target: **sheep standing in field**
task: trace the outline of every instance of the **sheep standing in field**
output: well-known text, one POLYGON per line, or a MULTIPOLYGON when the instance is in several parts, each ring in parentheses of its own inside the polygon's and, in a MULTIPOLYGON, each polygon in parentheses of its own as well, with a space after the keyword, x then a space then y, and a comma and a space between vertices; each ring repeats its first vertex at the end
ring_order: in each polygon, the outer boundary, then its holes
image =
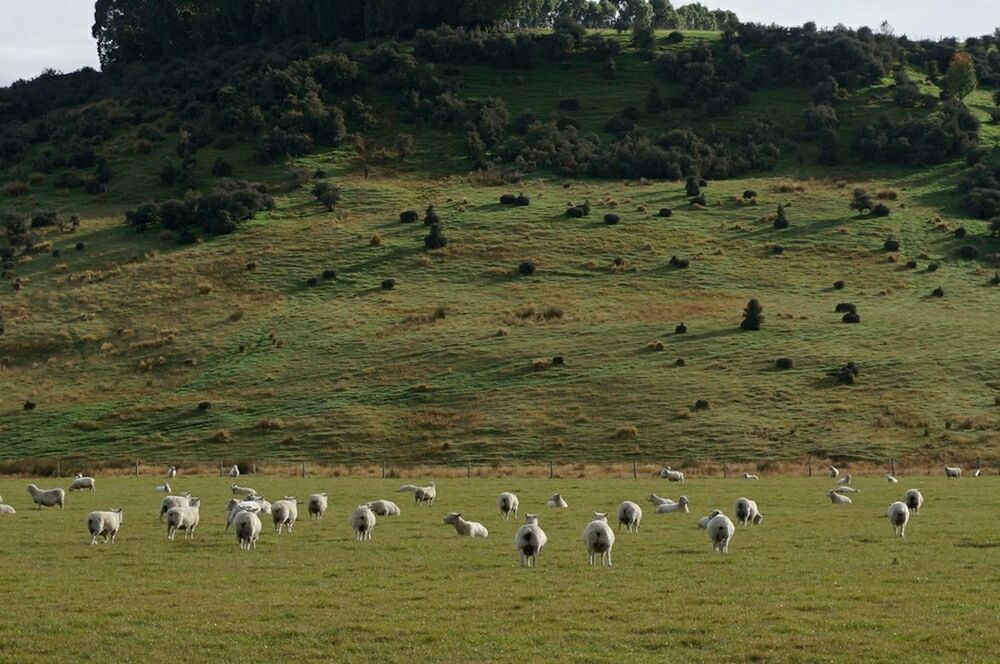
POLYGON ((91 477, 85 477, 79 472, 75 477, 68 489, 71 492, 79 490, 89 489, 91 491, 95 491, 95 480, 91 477))
POLYGON ((720 513, 711 519, 706 526, 706 530, 714 552, 724 554, 728 554, 728 546, 735 531, 734 523, 723 514, 720 513))
POLYGON ((284 500, 279 500, 272 503, 272 518, 275 528, 276 534, 280 535, 283 527, 287 527, 288 533, 291 534, 293 529, 294 524, 297 519, 297 506, 296 497, 285 496, 284 500))
POLYGON ((905 528, 908 522, 910 514, 910 510, 905 503, 897 501, 891 504, 888 509, 886 515, 889 521, 892 526, 894 535, 898 537, 905 537, 905 528))
POLYGON ((154 492, 168 494, 172 493, 171 487, 169 483, 165 483, 162 485, 158 485, 154 488, 154 492))
POLYGON ((252 503, 257 505, 259 515, 268 515, 272 514, 272 504, 266 500, 261 496, 257 494, 250 495, 242 501, 244 503, 252 503))
POLYGON ((758 507, 756 502, 745 497, 741 497, 734 503, 734 513, 737 523, 745 527, 750 523, 757 525, 763 522, 763 515, 759 512, 758 507))
POLYGON ((453 525, 456 531, 460 536, 477 537, 488 537, 488 531, 486 527, 477 522, 467 521, 462 518, 461 513, 452 512, 444 517, 443 522, 445 524, 453 525))
POLYGON ((844 495, 852 493, 861 493, 861 490, 850 486, 844 486, 838 487, 834 490, 836 493, 844 495))
POLYGON ((255 548, 262 530, 262 524, 255 506, 245 506, 238 510, 233 519, 233 524, 235 535, 241 550, 248 551, 255 548))
POLYGON ((852 500, 847 496, 840 493, 834 490, 829 490, 826 495, 831 499, 832 504, 839 505, 851 504, 852 500))
POLYGON ((894 477, 894 476, 890 474, 886 474, 886 478, 887 482, 891 484, 895 484, 898 483, 898 479, 894 477))
POLYGON ((758 475, 745 472, 743 475, 744 479, 749 480, 758 480, 760 479, 758 475))
POLYGON ((621 526, 625 525, 628 532, 638 532, 643 514, 641 508, 638 504, 631 501, 625 501, 620 504, 617 512, 618 522, 618 530, 620 531, 621 526))
POLYGON ((945 464, 944 468, 947 478, 961 478, 962 474, 962 469, 959 467, 954 467, 946 465, 945 464))
POLYGON ((328 495, 324 493, 311 494, 307 499, 307 509, 310 519, 322 520, 328 506, 328 495))
POLYGON ((190 492, 185 492, 177 495, 170 495, 166 496, 162 499, 159 514, 159 518, 162 523, 163 518, 172 507, 184 507, 189 506, 191 498, 190 492))
POLYGON ((175 476, 176 478, 177 471, 176 467, 172 465, 168 468, 167 473, 167 478, 172 480, 175 476))
POLYGON ((271 504, 258 496, 259 500, 238 500, 234 498, 229 500, 226 507, 227 513, 227 522, 225 532, 228 532, 229 528, 235 525, 235 519, 241 511, 253 511, 259 516, 263 514, 271 514, 271 504), (263 509, 266 504, 266 513, 263 509))
POLYGON ((397 504, 389 500, 379 499, 381 500, 370 501, 367 505, 376 516, 401 516, 401 511, 397 504))
POLYGON ((238 478, 240 475, 240 471, 238 465, 233 465, 229 471, 229 477, 234 478, 238 478))
POLYGON ((60 488, 45 490, 41 490, 34 484, 28 484, 27 489, 38 509, 42 507, 50 507, 58 505, 60 509, 64 509, 65 499, 65 491, 60 488))
POLYGON ((354 532, 354 539, 357 541, 366 541, 371 540, 371 533, 376 524, 376 515, 368 505, 364 504, 355 508, 352 512, 349 518, 349 522, 354 532))
POLYGON ((657 506, 656 513, 669 513, 680 512, 689 513, 689 499, 683 495, 679 497, 678 502, 674 503, 664 503, 657 506))
POLYGON ((717 509, 713 509, 707 516, 703 517, 698 521, 697 526, 698 529, 707 529, 709 523, 717 516, 721 515, 722 511, 717 509))
POLYGON ((648 499, 655 507, 666 504, 676 504, 672 499, 666 498, 661 497, 654 493, 651 493, 648 499))
POLYGON ((5 514, 16 514, 16 510, 12 506, 3 504, 3 499, 0 495, 0 515, 5 514))
POLYGON ((233 495, 243 497, 249 497, 257 494, 256 490, 248 487, 244 487, 240 486, 235 483, 231 483, 230 488, 233 495))
POLYGON ((512 516, 516 518, 519 502, 518 498, 515 494, 508 492, 504 492, 499 495, 497 502, 501 517, 505 520, 507 520, 512 516))
POLYGON ((565 501, 560 493, 556 493, 548 499, 546 505, 550 508, 568 508, 568 503, 565 501))
POLYGON ((848 474, 838 480, 835 484, 842 485, 850 485, 852 481, 852 476, 849 472, 848 474))
POLYGON ((836 479, 839 475, 839 469, 832 465, 830 465, 827 470, 830 477, 836 479))
POLYGON ((435 484, 432 480, 426 487, 420 487, 410 484, 404 485, 399 488, 397 492, 412 492, 414 495, 415 504, 418 505, 425 502, 432 506, 436 496, 436 488, 435 484))
POLYGON ((194 532, 200 521, 200 499, 196 497, 188 498, 188 505, 172 507, 166 512, 167 534, 168 540, 173 541, 177 530, 185 530, 185 539, 194 539, 194 532))
POLYGON ((593 520, 586 525, 582 534, 582 539, 588 553, 588 565, 594 565, 596 555, 601 554, 603 566, 612 567, 611 554, 615 539, 615 535, 607 521, 607 514, 594 512, 593 520))
POLYGON ((923 504, 924 500, 922 493, 919 489, 909 489, 904 495, 903 501, 911 512, 915 515, 917 515, 923 504))
POLYGON ((87 528, 91 538, 91 545, 96 545, 98 537, 103 538, 104 542, 113 544, 123 521, 123 513, 121 508, 114 508, 109 511, 96 511, 89 513, 86 519, 87 528))
POLYGON ((515 536, 515 547, 519 551, 521 565, 529 567, 537 566, 537 557, 541 550, 547 542, 547 537, 544 531, 538 524, 538 516, 534 514, 525 514, 525 522, 518 530, 515 536))
POLYGON ((673 470, 668 466, 659 472, 659 477, 668 481, 675 482, 684 482, 685 478, 683 472, 673 470))

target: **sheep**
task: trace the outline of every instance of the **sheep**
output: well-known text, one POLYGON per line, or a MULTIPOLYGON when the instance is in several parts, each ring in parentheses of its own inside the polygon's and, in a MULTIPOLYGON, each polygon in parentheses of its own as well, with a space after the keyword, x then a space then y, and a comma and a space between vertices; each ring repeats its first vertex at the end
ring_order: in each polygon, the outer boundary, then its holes
POLYGON ((841 486, 834 489, 835 492, 843 495, 851 493, 861 493, 861 490, 850 486, 841 486))
POLYGON ((245 503, 252 503, 257 505, 259 515, 272 515, 272 504, 259 495, 258 494, 254 494, 241 501, 245 503))
POLYGON ((168 494, 172 493, 172 488, 171 490, 170 484, 165 482, 164 484, 158 485, 154 488, 154 492, 168 494))
POLYGON ((680 471, 674 471, 668 466, 660 471, 659 472, 659 478, 674 482, 684 482, 684 473, 680 471))
POLYGON ((706 526, 706 530, 712 546, 713 552, 725 554, 728 554, 728 545, 735 531, 734 523, 723 514, 719 513, 710 520, 706 526))
POLYGON ((354 531, 354 539, 357 541, 366 541, 371 540, 371 532, 376 524, 376 518, 375 513, 367 504, 363 504, 356 507, 352 512, 349 518, 349 523, 354 531))
POLYGON ((832 465, 830 465, 827 470, 830 477, 836 479, 839 475, 839 469, 832 465))
POLYGON ((168 540, 173 541, 177 530, 185 530, 185 539, 194 539, 194 532, 200 521, 200 499, 196 497, 192 497, 188 499, 188 505, 172 507, 167 511, 167 536, 168 540))
POLYGON ((378 516, 401 516, 401 509, 392 501, 380 499, 368 503, 367 506, 378 516))
POLYGON ((656 507, 656 513, 669 513, 680 512, 689 513, 689 501, 687 497, 683 495, 679 497, 678 502, 674 503, 665 503, 656 507))
POLYGON ((745 497, 741 497, 734 503, 734 515, 738 523, 745 527, 750 523, 757 525, 763 522, 763 517, 759 512, 756 502, 745 497))
POLYGON ((947 478, 961 478, 962 474, 962 471, 960 467, 954 467, 946 465, 945 464, 944 468, 947 478))
POLYGON ((836 482, 839 485, 850 485, 852 481, 852 476, 849 472, 848 474, 841 478, 836 482))
POLYGON ((909 489, 904 495, 903 501, 911 512, 915 515, 917 515, 923 504, 924 500, 922 493, 919 489, 909 489))
POLYGON ((78 473, 75 477, 68 489, 70 492, 87 489, 95 492, 95 480, 91 477, 84 477, 82 474, 78 473))
POLYGON ((399 488, 397 492, 410 492, 414 493, 415 504, 418 505, 425 502, 432 506, 436 496, 436 489, 435 484, 432 480, 426 487, 420 487, 410 484, 404 485, 399 488))
POLYGON ((838 505, 851 504, 852 500, 848 497, 837 492, 833 490, 828 490, 827 495, 833 504, 838 505))
POLYGON ((567 502, 563 498, 560 493, 556 493, 548 499, 547 503, 547 507, 552 508, 567 508, 568 506, 567 502))
POLYGON ((233 465, 229 471, 229 477, 234 478, 238 478, 240 475, 240 471, 238 465, 233 465))
POLYGON ((654 493, 651 493, 648 499, 648 501, 657 507, 664 504, 675 504, 674 500, 667 498, 663 498, 654 493))
POLYGON ((641 507, 638 504, 631 501, 625 501, 620 504, 617 512, 618 520, 618 531, 624 523, 628 532, 638 532, 643 514, 641 507))
POLYGON ((236 518, 241 511, 250 510, 255 511, 258 515, 271 514, 272 510, 271 504, 259 496, 254 496, 255 500, 244 500, 230 499, 227 504, 226 508, 227 512, 227 522, 225 532, 228 532, 229 528, 235 525, 236 518))
POLYGON ((547 542, 547 537, 544 531, 538 524, 538 514, 525 514, 525 522, 517 531, 515 537, 515 548, 519 551, 521 566, 537 566, 537 557, 541 550, 547 542))
POLYGON ((758 480, 760 479, 758 475, 746 472, 743 474, 743 478, 747 480, 758 480))
POLYGON ((184 507, 189 506, 191 497, 190 492, 185 492, 177 495, 171 495, 165 496, 161 502, 159 517, 161 523, 165 514, 173 507, 184 507))
POLYGON ((475 537, 488 537, 488 531, 486 527, 477 522, 467 521, 462 518, 461 513, 456 512, 452 512, 444 517, 443 523, 453 525, 457 533, 462 536, 475 537))
POLYGON ((890 474, 886 474, 885 478, 886 478, 887 482, 891 484, 895 484, 898 483, 898 479, 894 477, 894 476, 890 474))
POLYGON ((275 528, 276 535, 280 535, 283 527, 287 526, 288 533, 291 534, 293 529, 294 524, 297 519, 297 506, 296 497, 285 496, 283 500, 275 501, 272 505, 272 518, 275 528))
POLYGON ((16 510, 12 506, 3 504, 3 499, 0 495, 0 515, 5 514, 16 514, 16 510))
POLYGON ((608 524, 607 519, 607 514, 595 512, 593 520, 586 525, 582 533, 582 539, 588 554, 588 565, 594 565, 596 555, 601 554, 603 566, 612 567, 611 554, 615 539, 615 534, 608 524))
POLYGON ((51 507, 57 505, 64 510, 65 498, 65 491, 60 488, 45 490, 41 490, 34 484, 28 484, 27 489, 38 509, 42 507, 51 507))
POLYGON ((978 478, 981 476, 982 472, 982 468, 977 468, 974 472, 973 476, 974 478, 978 478))
POLYGON ((236 538, 241 550, 248 551, 255 548, 262 530, 262 525, 256 506, 246 506, 239 509, 233 519, 233 525, 236 538))
POLYGON ((230 488, 233 495, 245 497, 249 497, 257 494, 256 490, 248 487, 241 487, 235 483, 231 483, 230 488))
POLYGON ((905 528, 908 522, 910 514, 910 510, 905 503, 897 501, 890 504, 888 509, 886 515, 893 529, 894 535, 898 537, 905 537, 905 528))
POLYGON ((504 492, 499 495, 497 502, 501 517, 505 520, 507 520, 512 516, 516 518, 519 505, 518 497, 514 494, 509 492, 504 492))
POLYGON ((328 506, 328 495, 324 493, 311 494, 307 499, 307 509, 310 519, 322 520, 328 506))
POLYGON ((707 529, 708 525, 713 518, 722 514, 722 510, 714 509, 706 516, 701 518, 697 523, 697 529, 707 529))
POLYGON ((176 478, 177 470, 175 466, 174 466, 170 466, 167 471, 167 478, 172 480, 175 476, 176 478))
POLYGON ((123 521, 123 512, 121 508, 113 508, 109 511, 95 511, 88 514, 86 520, 86 524, 91 537, 91 545, 96 545, 98 537, 103 538, 104 542, 113 544, 123 521))

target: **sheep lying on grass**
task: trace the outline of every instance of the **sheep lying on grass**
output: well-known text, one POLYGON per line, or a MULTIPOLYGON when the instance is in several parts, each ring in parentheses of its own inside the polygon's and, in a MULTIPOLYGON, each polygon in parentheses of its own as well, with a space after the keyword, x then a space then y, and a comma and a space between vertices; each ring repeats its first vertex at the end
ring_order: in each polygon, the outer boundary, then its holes
POLYGON ((834 490, 828 490, 827 495, 833 504, 840 505, 851 504, 852 500, 848 497, 834 490))
POLYGON ((552 508, 567 508, 568 506, 567 502, 563 498, 560 493, 556 493, 548 499, 547 503, 547 507, 552 508))
POLYGON ((841 485, 850 485, 852 481, 852 476, 849 472, 848 474, 838 480, 837 480, 836 484, 841 485))
POLYGON ((619 532, 622 525, 626 526, 627 532, 638 532, 643 514, 641 508, 638 504, 631 501, 625 501, 620 504, 617 512, 618 520, 618 526, 619 532))
POLYGON ((174 507, 185 507, 190 504, 191 496, 190 492, 185 492, 177 495, 169 495, 164 497, 161 503, 159 514, 159 518, 161 522, 170 509, 174 507))
POLYGON ((248 487, 244 487, 240 486, 235 483, 231 483, 230 487, 232 494, 236 496, 249 497, 257 494, 256 490, 248 487))
POLYGON ((507 520, 512 516, 516 518, 519 502, 518 498, 515 494, 508 492, 504 492, 499 495, 497 502, 501 517, 505 520, 507 520))
POLYGON ((154 492, 168 494, 173 493, 169 483, 165 483, 162 485, 158 485, 154 488, 154 492))
POLYGON ((728 546, 735 531, 734 525, 730 519, 721 513, 711 519, 706 526, 706 530, 714 552, 724 554, 728 554, 728 546))
POLYGON ((298 515, 296 497, 285 496, 284 499, 276 501, 272 503, 272 519, 275 527, 275 531, 277 535, 281 534, 283 528, 287 526, 288 534, 292 533, 293 527, 298 515))
POLYGON ((745 527, 750 523, 757 525, 763 522, 763 517, 760 513, 756 502, 745 497, 741 497, 734 503, 734 513, 737 523, 745 527))
POLYGON ((193 497, 188 500, 188 505, 172 507, 166 512, 167 532, 168 540, 173 541, 177 531, 180 530, 185 530, 185 539, 194 539, 194 532, 200 521, 200 498, 193 497))
POLYGON ((109 511, 96 511, 89 513, 86 519, 87 528, 91 538, 91 545, 96 545, 98 537, 102 538, 104 542, 113 544, 123 521, 123 513, 121 508, 114 508, 109 511))
POLYGON ((91 491, 95 491, 95 480, 91 477, 84 477, 82 474, 78 473, 75 477, 68 489, 71 492, 79 490, 89 489, 91 491))
POLYGON ((893 476, 894 475, 888 474, 885 476, 888 483, 894 484, 898 483, 898 479, 893 476))
POLYGON ((893 529, 894 535, 898 537, 905 537, 905 528, 908 522, 910 514, 910 510, 905 503, 896 501, 890 504, 888 509, 886 515, 893 529))
POLYGON ((57 505, 64 510, 65 498, 65 491, 60 488, 45 490, 41 490, 34 484, 28 484, 27 489, 38 509, 42 507, 52 507, 57 505))
POLYGON ((237 510, 237 512, 232 520, 236 538, 241 550, 247 551, 255 548, 262 530, 262 524, 256 506, 243 506, 237 510))
POLYGON ((381 500, 370 501, 367 505, 376 516, 401 516, 401 511, 397 504, 389 500, 379 499, 381 500))
POLYGON ((354 539, 357 541, 366 541, 371 540, 371 533, 376 524, 376 516, 372 509, 367 505, 358 505, 352 512, 349 518, 349 522, 354 532, 354 539))
POLYGON ((758 475, 745 472, 743 475, 744 479, 751 480, 758 480, 760 479, 758 475))
POLYGON ((713 509, 707 516, 701 518, 697 523, 697 529, 707 529, 708 525, 711 521, 714 518, 722 513, 722 511, 717 509, 713 509))
POLYGON ((648 499, 648 501, 658 508, 660 505, 669 504, 676 504, 672 499, 666 498, 661 497, 654 493, 651 493, 648 499))
POLYGON ((680 512, 689 513, 689 500, 685 495, 681 495, 676 503, 664 503, 657 506, 656 513, 669 513, 680 512))
POLYGON ((426 487, 420 487, 410 484, 404 485, 399 488, 397 492, 411 492, 414 494, 415 504, 427 503, 432 506, 436 496, 436 488, 435 484, 432 480, 426 487))
POLYGON ((915 515, 918 515, 924 501, 924 497, 919 489, 909 489, 904 495, 903 501, 911 512, 915 515))
POLYGON ((852 493, 861 493, 861 490, 850 486, 844 485, 833 490, 837 493, 844 495, 852 493))
POLYGON ((240 502, 257 504, 259 515, 268 515, 272 514, 272 504, 259 495, 255 494, 240 502))
POLYGON ((475 537, 488 537, 488 531, 486 527, 477 522, 467 521, 462 518, 461 513, 453 512, 444 517, 443 523, 453 525, 457 533, 462 536, 475 537))
POLYGON ((5 514, 16 514, 16 510, 12 506, 3 504, 3 499, 0 495, 0 515, 5 514))
POLYGON ((307 509, 310 519, 321 520, 325 514, 328 506, 328 495, 324 493, 311 494, 307 499, 307 509))
POLYGON ((582 539, 588 553, 588 565, 594 565, 596 555, 600 554, 604 566, 612 566, 611 554, 615 539, 615 535, 607 521, 607 514, 594 512, 593 520, 586 525, 582 534, 582 539))
POLYGON ((538 555, 547 542, 547 536, 538 524, 538 516, 534 514, 526 514, 525 522, 518 530, 515 536, 515 547, 519 552, 521 565, 529 567, 537 566, 537 559, 538 555))

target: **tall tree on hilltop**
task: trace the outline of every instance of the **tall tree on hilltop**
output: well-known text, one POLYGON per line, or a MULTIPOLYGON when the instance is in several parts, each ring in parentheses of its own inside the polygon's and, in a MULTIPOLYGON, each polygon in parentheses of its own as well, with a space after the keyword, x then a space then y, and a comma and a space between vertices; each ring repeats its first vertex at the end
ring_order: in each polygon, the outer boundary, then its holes
POLYGON ((960 51, 954 54, 945 77, 945 87, 948 92, 958 99, 962 100, 974 91, 978 84, 973 61, 967 53, 960 51))

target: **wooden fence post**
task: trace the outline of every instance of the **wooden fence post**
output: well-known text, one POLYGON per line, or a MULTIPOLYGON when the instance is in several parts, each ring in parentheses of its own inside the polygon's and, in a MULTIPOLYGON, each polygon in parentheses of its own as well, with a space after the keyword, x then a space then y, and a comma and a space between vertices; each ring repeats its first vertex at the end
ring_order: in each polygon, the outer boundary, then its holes
POLYGON ((306 462, 303 461, 301 467, 302 478, 306 478, 307 474, 307 469, 306 462))
POLYGON ((726 461, 724 461, 723 464, 723 473, 724 479, 728 479, 728 465, 726 461))
POLYGON ((808 457, 808 477, 812 477, 813 475, 812 458, 810 457, 812 456, 808 457))
POLYGON ((386 479, 386 463, 384 460, 382 463, 382 480, 386 479))
POLYGON ((139 466, 139 462, 137 460, 134 465, 135 477, 138 478, 140 474, 139 466))
POLYGON ((471 478, 471 462, 468 462, 467 465, 467 478, 471 478))
POLYGON ((59 461, 57 461, 57 477, 60 477, 61 479, 61 462, 59 461))
POLYGON ((637 478, 637 460, 633 460, 633 479, 636 480, 637 478))
POLYGON ((894 458, 890 458, 890 475, 895 476, 896 474, 896 470, 895 465, 894 458))
POLYGON ((222 477, 224 476, 223 467, 223 463, 221 460, 219 463, 219 476, 222 477))
POLYGON ((550 479, 554 479, 554 464, 551 460, 550 463, 550 479))

